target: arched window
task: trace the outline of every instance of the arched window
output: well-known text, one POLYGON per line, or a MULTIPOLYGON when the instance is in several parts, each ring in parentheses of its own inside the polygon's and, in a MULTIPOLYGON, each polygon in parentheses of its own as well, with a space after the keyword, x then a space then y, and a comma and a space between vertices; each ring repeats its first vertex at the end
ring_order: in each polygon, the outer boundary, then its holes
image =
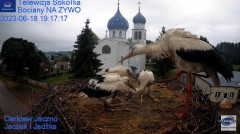
POLYGON ((111 53, 111 49, 108 45, 104 45, 106 46, 103 46, 102 50, 102 54, 110 54, 111 53))
POLYGON ((140 32, 139 30, 138 39, 141 39, 142 33, 141 35, 141 30, 140 32))
POLYGON ((119 38, 122 38, 122 31, 120 31, 119 34, 119 38))
POLYGON ((135 31, 134 34, 134 39, 137 39, 137 31, 135 31))
POLYGON ((115 31, 113 31, 113 37, 115 37, 115 31))

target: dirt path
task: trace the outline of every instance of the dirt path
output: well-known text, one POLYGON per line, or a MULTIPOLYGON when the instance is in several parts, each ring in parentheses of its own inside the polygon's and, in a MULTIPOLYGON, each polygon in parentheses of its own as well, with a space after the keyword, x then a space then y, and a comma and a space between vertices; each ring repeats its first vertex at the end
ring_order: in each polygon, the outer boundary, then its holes
POLYGON ((13 116, 20 115, 24 115, 28 113, 29 111, 30 113, 30 109, 15 96, 10 92, 9 91, 0 80, 0 107, 3 113, 9 115, 13 116))

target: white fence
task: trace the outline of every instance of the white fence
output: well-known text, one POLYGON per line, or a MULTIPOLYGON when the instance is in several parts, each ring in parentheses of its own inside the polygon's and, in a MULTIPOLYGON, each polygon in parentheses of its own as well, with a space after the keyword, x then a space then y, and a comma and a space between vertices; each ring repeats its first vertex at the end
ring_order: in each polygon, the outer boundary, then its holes
POLYGON ((30 79, 28 79, 28 83, 29 83, 36 86, 46 89, 48 89, 48 85, 44 83, 30 79))

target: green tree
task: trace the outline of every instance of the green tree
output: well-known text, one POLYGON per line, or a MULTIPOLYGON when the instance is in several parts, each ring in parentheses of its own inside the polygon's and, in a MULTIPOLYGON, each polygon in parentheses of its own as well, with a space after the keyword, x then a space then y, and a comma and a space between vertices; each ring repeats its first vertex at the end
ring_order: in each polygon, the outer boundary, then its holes
POLYGON ((65 54, 64 56, 63 54, 63 60, 65 61, 69 61, 70 59, 69 55, 65 54))
POLYGON ((240 65, 240 43, 223 42, 222 42, 218 44, 217 43, 216 49, 225 59, 227 61, 232 64, 240 65))
POLYGON ((164 35, 166 31, 165 32, 165 27, 163 25, 161 32, 158 33, 161 34, 157 37, 156 42, 161 39, 163 35, 164 35))
MULTIPOLYGON (((169 58, 165 58, 161 60, 155 59, 152 60, 152 65, 151 63, 153 70, 153 71, 157 76, 158 77, 162 78, 164 79, 169 77, 170 70, 174 69, 174 62, 169 58)), ((165 27, 162 27, 162 31, 158 33, 160 33, 161 34, 157 37, 156 42, 165 34, 165 27)))
POLYGON ((35 78, 39 76, 38 72, 39 70, 40 62, 43 61, 47 61, 47 59, 43 52, 37 49, 34 43, 26 41, 21 38, 10 38, 4 42, 2 48, 1 53, 1 57, 3 60, 3 62, 6 66, 7 67, 7 71, 14 71, 16 76, 15 77, 21 81, 23 77, 24 73, 24 69, 28 68, 29 74, 31 78, 35 78))
MULTIPOLYGON (((146 55, 146 64, 149 65, 150 57, 151 56, 146 55)), ((153 43, 151 40, 146 40, 146 45, 149 45, 153 43)))
POLYGON ((95 76, 97 72, 101 71, 101 69, 99 68, 102 64, 100 60, 96 58, 99 56, 99 55, 94 52, 93 51, 98 42, 99 39, 89 26, 90 22, 88 18, 85 23, 85 28, 82 29, 81 34, 77 36, 76 46, 75 44, 74 47, 75 48, 77 49, 73 51, 72 59, 71 60, 72 66, 72 70, 74 74, 75 77, 80 78, 86 78, 95 76))
POLYGON ((210 44, 207 38, 202 36, 201 35, 199 39, 209 44, 210 44))

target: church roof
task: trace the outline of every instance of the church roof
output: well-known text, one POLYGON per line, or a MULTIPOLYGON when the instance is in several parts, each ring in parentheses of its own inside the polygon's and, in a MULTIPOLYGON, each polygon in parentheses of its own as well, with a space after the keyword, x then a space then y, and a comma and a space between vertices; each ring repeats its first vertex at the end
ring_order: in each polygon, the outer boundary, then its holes
POLYGON ((138 23, 145 24, 146 23, 146 19, 141 13, 139 9, 139 12, 134 16, 133 21, 134 24, 138 23))
POLYGON ((118 4, 118 8, 116 13, 108 22, 107 26, 109 30, 115 30, 113 29, 122 30, 128 30, 129 26, 129 24, 127 20, 123 17, 119 9, 119 5, 118 4))
MULTIPOLYGON (((227 87, 236 87, 240 88, 240 72, 238 71, 233 71, 234 78, 231 79, 231 82, 228 83, 222 75, 218 73, 219 78, 220 82, 220 86, 227 87)), ((204 80, 212 86, 213 86, 213 83, 211 79, 210 78, 206 78, 202 77, 200 78, 204 80)), ((198 74, 203 74, 204 76, 204 73, 202 72, 198 74)))

